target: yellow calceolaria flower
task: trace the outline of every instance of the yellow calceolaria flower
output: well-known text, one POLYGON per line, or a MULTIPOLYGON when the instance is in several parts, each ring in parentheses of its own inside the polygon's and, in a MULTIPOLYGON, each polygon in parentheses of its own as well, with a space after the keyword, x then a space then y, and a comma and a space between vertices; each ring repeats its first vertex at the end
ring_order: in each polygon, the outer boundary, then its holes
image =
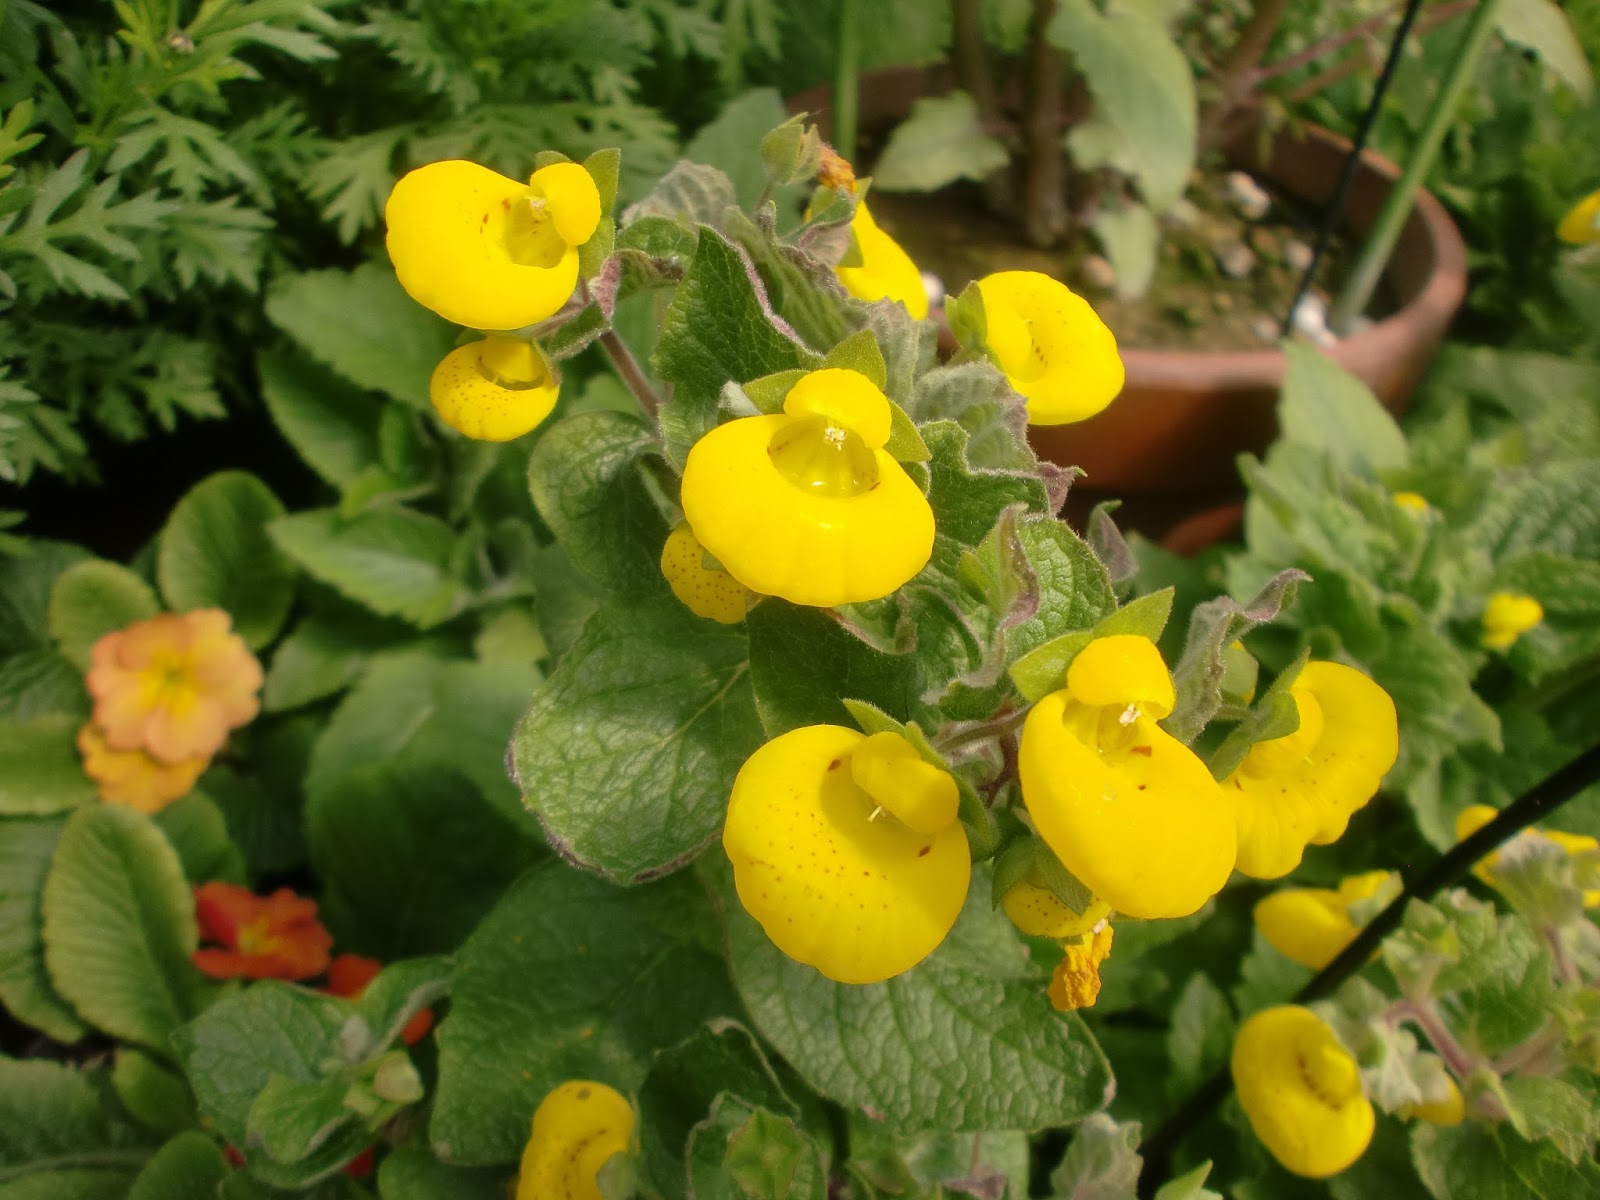
POLYGON ((971 857, 965 831, 957 818, 958 792, 953 777, 923 760, 906 740, 893 732, 865 735, 839 726, 823 725, 795 729, 768 742, 746 761, 734 782, 723 837, 740 901, 782 952, 840 983, 863 984, 888 979, 916 965, 942 942, 962 909, 970 881, 971 857))
POLYGON ((1072 661, 1064 689, 1043 697, 1032 709, 1023 728, 1018 764, 1025 804, 1036 829, 1068 870, 1114 910, 1138 918, 1180 917, 1194 912, 1221 889, 1235 863, 1235 825, 1230 809, 1203 762, 1155 722, 1171 712, 1175 698, 1171 678, 1156 646, 1146 638, 1120 635, 1094 640, 1072 661))
POLYGON ((1371 899, 1397 879, 1393 872, 1377 871, 1345 878, 1336 889, 1288 889, 1277 892, 1260 901, 1254 909, 1254 921, 1270 945, 1290 959, 1314 970, 1322 969, 1350 944, 1360 931, 1351 914, 1352 905, 1371 899))
POLYGON ((1240 1028, 1234 1044, 1231 1067, 1239 1099, 1256 1135, 1286 1170, 1309 1178, 1327 1178, 1349 1167, 1366 1150, 1375 1129, 1375 1112, 1363 1091, 1359 1066, 1328 1024, 1307 1008, 1286 1004, 1253 1014, 1240 1028))
POLYGON ((1435 1125, 1449 1127, 1461 1124, 1465 1116, 1465 1103, 1463 1095, 1454 1079, 1447 1075, 1442 1075, 1446 1094, 1441 1099, 1424 1101, 1402 1107, 1397 1114, 1402 1117, 1416 1118, 1435 1125))
POLYGON ((725 624, 735 624, 744 620, 749 608, 760 598, 716 564, 708 563, 705 551, 686 522, 680 522, 669 534, 661 553, 660 567, 675 596, 696 615, 725 624))
MULTIPOLYGON (((1593 837, 1556 830, 1540 830, 1529 827, 1524 829, 1501 846, 1484 857, 1473 869, 1475 874, 1489 886, 1498 887, 1496 872, 1505 851, 1519 849, 1531 842, 1553 845, 1570 856, 1574 856, 1600 850, 1600 842, 1593 837)), ((1473 805, 1464 810, 1457 816, 1455 829, 1457 840, 1463 840, 1495 818, 1499 812, 1488 805, 1473 805)), ((1584 906, 1588 908, 1600 907, 1600 888, 1584 892, 1584 906)))
POLYGON ((488 331, 516 330, 551 317, 568 301, 578 283, 578 250, 595 232, 602 216, 600 196, 594 180, 581 165, 565 161, 536 170, 525 184, 463 159, 427 164, 408 173, 395 186, 386 203, 387 247, 399 281, 411 297, 453 323, 488 331))
POLYGON ((510 441, 530 431, 553 410, 560 387, 538 347, 528 342, 494 335, 456 348, 439 363, 430 380, 430 399, 443 422, 471 439, 493 442, 510 441))
POLYGON ((1567 243, 1580 245, 1600 241, 1600 189, 1582 198, 1564 215, 1557 228, 1557 237, 1567 243))
POLYGON ((796 604, 829 607, 887 596, 916 575, 931 558, 935 528, 930 503, 897 461, 883 449, 891 431, 891 408, 883 392, 859 372, 831 367, 804 375, 787 393, 781 414, 736 419, 712 430, 690 449, 681 483, 681 505, 696 538, 730 575, 756 593, 779 596, 796 604))
POLYGON ((1491 595, 1485 606, 1482 617, 1482 644, 1486 649, 1503 650, 1510 648, 1522 634, 1540 624, 1544 618, 1544 611, 1539 601, 1528 595, 1510 592, 1498 592, 1491 595))
POLYGON ((1256 878, 1277 879, 1297 867, 1308 844, 1329 844, 1342 835, 1351 815, 1369 801, 1398 756, 1398 730, 1395 706, 1385 690, 1358 670, 1338 663, 1314 661, 1305 666, 1289 691, 1299 713, 1299 728, 1290 735, 1257 743, 1233 774, 1221 782, 1223 792, 1234 804, 1238 827, 1238 870, 1256 878))
POLYGON ((190 792, 210 761, 209 755, 200 755, 170 763, 157 759, 142 749, 120 751, 112 749, 99 729, 90 722, 81 727, 76 743, 82 757, 84 774, 94 781, 104 802, 128 807, 147 814, 158 812, 190 792))
POLYGON ((1392 500, 1397 507, 1419 514, 1425 514, 1429 509, 1429 505, 1426 499, 1418 493, 1409 491, 1393 493, 1392 500))
POLYGON ((576 1080, 561 1084, 545 1097, 534 1114, 530 1138, 523 1153, 515 1194, 516 1200, 604 1200, 596 1177, 609 1159, 629 1151, 635 1118, 628 1100, 609 1086, 591 1081, 576 1080))
POLYGON ((1077 937, 1092 930, 1110 915, 1110 905, 1096 897, 1082 913, 1072 909, 1046 888, 1025 879, 1007 891, 1002 902, 1006 914, 1019 929, 1026 934, 1060 940, 1077 937))
POLYGON ((1053 425, 1081 421, 1105 409, 1122 390, 1126 375, 1113 334, 1085 300, 1051 277, 1031 270, 994 273, 978 281, 987 326, 986 341, 1013 389, 1026 399, 1030 424, 1053 425))
POLYGON ((1099 966, 1110 955, 1113 939, 1113 930, 1109 921, 1102 920, 1094 931, 1063 944, 1064 957, 1054 970, 1048 992, 1052 1005, 1059 1011, 1070 1011, 1093 1006, 1101 989, 1099 966))
POLYGON ((919 270, 902 247, 877 225, 863 200, 857 206, 850 228, 863 260, 860 266, 835 268, 837 276, 851 295, 868 302, 889 299, 901 302, 915 320, 926 319, 929 307, 926 289, 919 270))

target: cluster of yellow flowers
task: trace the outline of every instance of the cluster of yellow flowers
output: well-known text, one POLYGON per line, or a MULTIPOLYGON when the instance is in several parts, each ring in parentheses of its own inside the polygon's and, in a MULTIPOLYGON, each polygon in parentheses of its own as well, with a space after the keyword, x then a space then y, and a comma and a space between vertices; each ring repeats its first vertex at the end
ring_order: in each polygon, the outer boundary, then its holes
POLYGON ((92 648, 86 685, 94 702, 91 720, 80 729, 77 740, 86 774, 97 783, 102 800, 153 814, 189 792, 231 730, 255 717, 262 678, 260 664, 232 629, 230 615, 219 609, 204 609, 182 614, 165 613, 102 636, 92 648))

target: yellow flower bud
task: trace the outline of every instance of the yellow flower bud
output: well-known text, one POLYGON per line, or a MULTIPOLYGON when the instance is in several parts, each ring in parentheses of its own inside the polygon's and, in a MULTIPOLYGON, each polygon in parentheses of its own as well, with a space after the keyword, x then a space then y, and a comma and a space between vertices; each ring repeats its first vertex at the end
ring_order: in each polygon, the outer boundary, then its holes
POLYGON ((1600 241, 1600 189, 1582 198, 1564 215, 1557 228, 1557 238, 1568 243, 1580 245, 1600 241))
POLYGON ((919 320, 926 318, 929 308, 926 290, 920 272, 904 249, 876 224, 863 201, 857 205, 851 227, 863 261, 859 267, 835 267, 837 276, 851 295, 868 302, 886 299, 898 301, 906 307, 912 318, 919 320))
POLYGON ((1394 703, 1381 687, 1356 669, 1332 662, 1309 662, 1289 692, 1299 711, 1300 728, 1290 735, 1256 744, 1235 772, 1222 782, 1223 793, 1232 801, 1238 823, 1238 869, 1245 874, 1266 879, 1282 877, 1298 865, 1308 844, 1330 844, 1342 834, 1352 814, 1370 800, 1398 755, 1398 728, 1394 703))
POLYGON ((872 983, 914 967, 941 943, 959 915, 970 883, 971 857, 964 829, 955 816, 954 780, 942 785, 932 776, 948 776, 922 761, 905 741, 893 732, 869 738, 843 727, 824 725, 795 729, 768 742, 746 761, 735 780, 723 835, 740 902, 782 952, 840 983, 872 983))
POLYGON ((553 410, 560 388, 538 348, 527 341, 492 336, 455 348, 440 363, 431 377, 429 397, 443 422, 471 439, 494 442, 510 441, 530 431, 553 410))
POLYGON ((577 163, 557 163, 534 172, 525 184, 468 161, 451 160, 427 165, 407 173, 394 187, 386 204, 387 247, 399 281, 412 298, 452 322, 485 331, 514 330, 549 318, 564 305, 578 285, 578 248, 594 234, 602 215, 598 190, 592 177, 577 163))
POLYGON ((1485 648, 1499 650, 1509 649, 1523 633, 1539 625, 1544 620, 1544 611, 1541 604, 1533 597, 1513 592, 1497 592, 1489 598, 1482 616, 1482 643, 1485 648))
POLYGON ((1427 500, 1417 492, 1404 491, 1393 494, 1392 501, 1398 507, 1419 514, 1425 514, 1429 508, 1427 500))
POLYGON ((1397 1115, 1419 1119, 1438 1126, 1456 1126, 1463 1121, 1465 1114, 1464 1098, 1455 1080, 1447 1075, 1443 1077, 1447 1091, 1444 1098, 1401 1107, 1397 1115))
POLYGON ((1093 1006, 1101 987, 1099 966, 1110 954, 1113 938, 1113 930, 1109 922, 1103 922, 1096 931, 1064 945, 1064 958, 1055 969, 1048 991, 1051 1002, 1058 1011, 1070 1011, 1093 1006))
POLYGON ((1114 910, 1139 918, 1177 917, 1193 913, 1221 889, 1234 865, 1236 833, 1231 811, 1203 762, 1155 723, 1173 708, 1172 684, 1158 650, 1149 639, 1121 635, 1094 640, 1072 661, 1065 688, 1038 701, 1022 729, 1018 766, 1025 804, 1038 832, 1068 870, 1114 910))
POLYGON ((760 598, 718 566, 708 564, 705 552, 686 522, 681 522, 670 533, 663 548, 660 567, 675 596, 696 615, 725 624, 735 624, 744 620, 749 608, 760 598))
POLYGON ((1050 891, 1024 879, 1006 893, 1002 902, 1005 912, 1017 927, 1026 934, 1060 940, 1077 937, 1091 930, 1109 915, 1111 906, 1096 897, 1083 913, 1075 912, 1050 891))
POLYGON ((1392 872, 1378 871, 1350 877, 1341 882, 1339 889, 1288 889, 1277 892, 1260 901, 1254 909, 1254 921, 1269 944, 1290 959, 1315 970, 1322 969, 1356 938, 1359 928, 1350 915, 1350 905, 1372 897, 1393 878, 1392 872))
POLYGON ((523 1154, 516 1189, 516 1200, 603 1200, 596 1176, 613 1155, 628 1153, 635 1118, 629 1102, 613 1089, 601 1083, 578 1080, 561 1084, 546 1096, 534 1114, 531 1135, 523 1154))
POLYGON ((1304 1177, 1325 1178, 1346 1169, 1367 1149, 1375 1127, 1375 1114, 1363 1091, 1358 1064, 1326 1023, 1305 1007, 1286 1005, 1259 1011, 1242 1024, 1234 1044, 1231 1067, 1239 1099, 1255 1134, 1286 1169, 1304 1177))
MULTIPOLYGON (((1495 871, 1499 864, 1504 850, 1527 838, 1552 844, 1571 857, 1600 849, 1600 841, 1591 836, 1574 834, 1562 831, 1525 828, 1504 845, 1487 854, 1472 870, 1487 885, 1498 888, 1499 884, 1495 871)), ((1473 805, 1464 810, 1457 816, 1455 830, 1457 841, 1463 840, 1498 816, 1497 810, 1485 805, 1473 805)), ((1584 906, 1590 908, 1600 907, 1600 888, 1584 891, 1584 906)))
POLYGON ((935 529, 930 504, 897 461, 882 448, 889 438, 890 414, 888 398, 864 376, 852 370, 831 368, 809 373, 787 394, 783 414, 737 419, 715 428, 691 448, 682 478, 681 503, 696 537, 735 579, 759 594, 780 596, 797 604, 826 607, 881 598, 910 580, 931 558, 935 529))
POLYGON ((1122 389, 1126 376, 1113 334, 1084 299, 1050 276, 1030 271, 1008 271, 990 275, 976 282, 983 299, 989 349, 993 352, 1014 391, 1026 398, 1029 423, 1044 425, 1064 424, 1083 420, 1106 408, 1122 389))

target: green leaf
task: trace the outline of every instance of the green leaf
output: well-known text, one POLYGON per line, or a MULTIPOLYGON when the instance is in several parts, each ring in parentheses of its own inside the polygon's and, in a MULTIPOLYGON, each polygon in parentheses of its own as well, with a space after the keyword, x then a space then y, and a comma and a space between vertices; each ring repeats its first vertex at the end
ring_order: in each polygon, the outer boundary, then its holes
POLYGON ((63 1044, 76 1043, 87 1031, 75 1012, 55 991, 45 967, 40 896, 55 847, 65 825, 65 818, 35 819, 11 817, 0 822, 0 1004, 17 1019, 63 1044))
POLYGON ((797 1127, 792 1118, 757 1109, 745 1124, 729 1134, 723 1168, 745 1195, 755 1200, 824 1200, 829 1189, 824 1158, 818 1145, 797 1127))
POLYGON ((1230 991, 1230 999, 1241 1020, 1262 1009, 1287 1002, 1313 977, 1310 969, 1288 958, 1269 944, 1258 930, 1253 930, 1250 950, 1240 962, 1240 978, 1230 991))
POLYGON ((437 625, 459 612, 467 600, 467 589, 456 574, 457 533, 440 519, 402 508, 365 511, 347 520, 332 508, 297 513, 274 520, 268 528, 273 541, 306 571, 350 599, 381 615, 400 617, 423 629, 437 625))
POLYGON ((851 370, 866 377, 881 391, 887 385, 887 369, 883 353, 876 336, 871 329, 863 329, 842 340, 827 352, 822 367, 851 370))
POLYGON ((1520 1134, 1530 1141, 1550 1140, 1569 1163, 1578 1164, 1591 1156, 1600 1125, 1600 1115, 1595 1114, 1593 1094, 1560 1079, 1534 1075, 1523 1075, 1504 1079, 1504 1092, 1511 1102, 1509 1119, 1520 1134))
POLYGON ((1204 1186, 1212 1168, 1212 1162, 1207 1160, 1190 1171, 1163 1184, 1155 1193, 1154 1200, 1224 1200, 1223 1195, 1204 1186))
MULTIPOLYGON (((301 828, 302 776, 308 754, 295 748, 292 786, 240 774, 224 764, 213 764, 204 777, 201 792, 215 804, 225 820, 230 838, 244 856, 249 877, 291 869, 306 861, 301 828)), ((285 727, 279 726, 257 745, 262 756, 284 754, 285 727)))
POLYGON ((128 1200, 215 1200, 219 1184, 234 1170, 225 1160, 221 1150, 211 1137, 196 1130, 178 1134, 155 1153, 135 1180, 128 1194, 128 1200))
POLYGON ((1188 1093, 1228 1060, 1234 1038, 1234 1017, 1226 996, 1203 972, 1195 972, 1184 987, 1173 1010, 1173 1022, 1168 1034, 1168 1050, 1173 1069, 1169 1082, 1172 1095, 1182 1095, 1188 1093))
POLYGON ((814 177, 819 169, 822 143, 817 126, 808 123, 805 113, 789 118, 764 135, 760 142, 760 158, 767 181, 778 187, 802 184, 814 177))
POLYGON ((149 1152, 138 1147, 142 1139, 133 1131, 112 1120, 102 1103, 97 1076, 50 1061, 0 1058, 0 1200, 126 1200, 130 1180, 149 1152))
POLYGON ((245 884, 245 867, 243 855, 230 838, 226 822, 217 804, 197 791, 169 805, 154 816, 155 822, 179 856, 186 878, 195 886, 214 880, 245 884))
POLYGON ((343 701, 316 742, 305 779, 305 793, 315 804, 346 775, 406 755, 407 761, 449 768, 469 778, 494 808, 513 823, 528 823, 505 772, 506 744, 536 682, 536 672, 525 664, 443 660, 426 654, 399 654, 378 660, 343 701))
POLYGON ((668 528, 642 477, 640 459, 656 450, 656 436, 640 417, 619 412, 601 411, 579 414, 556 425, 540 438, 528 462, 528 481, 535 506, 574 565, 604 590, 628 593, 663 591, 664 587, 659 561, 668 528))
POLYGON ((1173 605, 1174 589, 1169 587, 1132 600, 1126 605, 1107 614, 1089 630, 1061 634, 1028 651, 1011 664, 1009 672, 1020 693, 1030 703, 1065 685, 1065 674, 1077 654, 1095 638, 1124 634, 1145 637, 1152 641, 1159 641, 1173 605))
POLYGON ((718 168, 726 173, 733 185, 736 202, 748 208, 754 207, 767 182, 765 166, 757 150, 768 131, 785 120, 787 115, 779 92, 773 88, 762 88, 745 92, 731 99, 714 119, 700 129, 684 148, 684 159, 718 168))
POLYGON ((735 983, 759 1031, 814 1089, 841 1105, 879 1114, 891 1129, 903 1132, 973 1132, 998 1128, 1033 1130, 1078 1120, 1106 1106, 1113 1086, 1106 1060, 1077 1015, 1055 1013, 1036 981, 998 970, 992 956, 1021 949, 1007 922, 988 913, 987 887, 975 886, 955 930, 940 949, 912 970, 882 983, 860 986, 838 984, 781 953, 739 905, 729 882, 722 893, 735 983), (980 1056, 965 1052, 976 1043, 986 1047, 980 1056))
POLYGON ((86 1022, 107 1033, 165 1053, 170 1033, 199 1008, 205 986, 189 960, 198 943, 193 897, 176 852, 154 824, 141 814, 114 805, 82 807, 67 821, 41 894, 46 964, 54 986, 86 1022))
POLYGON ((378 1171, 378 1189, 381 1200, 505 1200, 508 1184, 505 1170, 456 1168, 443 1164, 424 1147, 412 1145, 397 1148, 385 1157, 378 1171))
POLYGON ((91 648, 103 635, 156 615, 162 609, 154 592, 146 582, 125 567, 102 560, 92 560, 74 564, 58 576, 50 594, 49 617, 50 635, 67 658, 78 668, 88 670, 91 648))
POLYGON ((110 1080, 119 1100, 136 1121, 157 1135, 171 1136, 194 1127, 196 1120, 193 1097, 183 1076, 160 1062, 149 1054, 129 1045, 117 1048, 110 1080))
POLYGON ((1095 627, 1116 611, 1116 598, 1105 567, 1084 542, 1062 521, 1049 516, 1023 518, 1017 525, 1017 535, 1037 583, 1037 607, 1033 614, 1006 632, 1006 649, 1008 660, 1023 657, 1064 633, 1095 627))
POLYGON ((384 621, 354 606, 340 606, 312 612, 301 619, 276 647, 266 671, 262 694, 263 711, 272 713, 300 707, 344 690, 359 678, 376 652, 392 648, 415 635, 410 628, 397 622, 384 621))
POLYGON ((681 867, 717 835, 736 771, 763 740, 748 673, 748 646, 742 631, 699 618, 670 598, 658 605, 614 604, 598 612, 540 690, 516 730, 510 752, 513 772, 528 808, 539 816, 548 838, 565 858, 620 882, 637 882, 681 867))
POLYGON ((1288 364, 1277 412, 1283 439, 1327 452, 1336 464, 1355 474, 1372 475, 1377 472, 1406 466, 1410 453, 1398 425, 1363 383, 1311 347, 1291 341, 1284 348, 1288 364))
POLYGON ((455 343, 455 328, 407 297, 389 266, 370 263, 349 272, 329 270, 279 276, 269 289, 265 306, 268 317, 310 355, 361 388, 380 391, 421 409, 426 405, 431 373, 455 343))
POLYGON ((1496 29, 1505 40, 1533 52, 1547 68, 1572 90, 1585 105, 1592 99, 1594 87, 1593 76, 1583 48, 1565 12, 1552 0, 1504 0, 1495 12, 1496 29))
MULTIPOLYGON (((1255 744, 1288 736, 1299 729, 1300 712, 1290 690, 1309 658, 1309 651, 1305 651, 1277 676, 1273 683, 1209 758, 1208 766, 1215 779, 1224 780, 1241 765, 1255 744)), ((1226 683, 1224 679, 1223 690, 1226 695, 1226 683)))
POLYGON ((933 191, 961 179, 981 180, 1007 164, 1010 157, 1003 144, 983 131, 976 103, 968 93, 957 90, 942 96, 918 98, 908 118, 895 127, 874 168, 873 185, 886 191, 933 191))
POLYGON ((1135 178, 1152 210, 1163 213, 1182 195, 1195 162, 1197 110, 1194 82, 1187 57, 1159 17, 1136 4, 1119 3, 1103 14, 1091 0, 1061 0, 1044 33, 1049 42, 1071 54, 1088 87, 1094 106, 1093 123, 1076 128, 1067 140, 1078 166, 1086 170, 1109 165, 1135 178))
POLYGON ((884 654, 852 635, 822 611, 768 598, 747 616, 751 680, 757 710, 768 738, 808 724, 848 724, 845 698, 864 701, 907 720, 918 712, 922 684, 917 657, 910 654, 884 654))
POLYGON ((323 887, 323 915, 339 944, 383 960, 455 949, 493 905, 510 882, 543 851, 543 843, 530 840, 531 829, 516 827, 483 800, 471 780, 410 750, 345 774, 313 793, 306 810, 306 839, 323 887))
POLYGON ((764 286, 743 253, 724 238, 710 230, 702 230, 693 260, 667 311, 652 361, 658 374, 674 386, 672 398, 661 410, 661 424, 668 460, 681 470, 690 446, 717 424, 717 402, 724 384, 745 382, 791 368, 814 367, 820 359, 785 327, 778 325, 764 286))
POLYGON ((1114 270, 1116 297, 1125 301, 1138 299, 1146 294, 1154 279, 1159 260, 1161 233, 1155 217, 1147 206, 1132 201, 1104 205, 1094 217, 1091 227, 1114 270))
POLYGON ((378 457, 377 428, 386 403, 310 359, 290 351, 264 350, 256 358, 263 399, 275 425, 304 461, 323 478, 340 489, 348 489, 378 457))
POLYGON ((939 532, 965 546, 978 546, 993 528, 1001 513, 1013 504, 1021 504, 1030 512, 1047 513, 1051 507, 1044 483, 1035 472, 981 468, 973 465, 967 454, 970 436, 965 428, 950 420, 938 420, 922 426, 921 433, 931 452, 929 498, 939 532))
POLYGON ((268 487, 253 475, 235 470, 209 476, 180 498, 160 534, 156 573, 163 597, 174 612, 209 607, 223 608, 232 617, 234 629, 252 649, 258 649, 272 640, 286 618, 294 593, 295 568, 268 536, 268 526, 283 515, 285 509, 268 487))
POLYGON ((511 1162, 522 1153, 534 1108, 553 1087, 572 1078, 595 1079, 629 1093, 643 1082, 652 1050, 682 1041, 711 1018, 738 1012, 721 959, 702 945, 695 929, 710 919, 703 893, 688 875, 633 889, 617 889, 590 875, 553 862, 533 869, 514 885, 460 951, 450 1011, 438 1030, 439 1078, 430 1131, 432 1145, 444 1161, 463 1165, 511 1162))
POLYGON ((44 815, 66 811, 98 799, 96 785, 85 775, 75 742, 79 721, 63 716, 48 716, 26 722, 0 721, 0 815, 44 815))
POLYGON ((1568 1163, 1550 1142, 1527 1142, 1506 1126, 1467 1122, 1448 1129, 1419 1122, 1412 1129, 1412 1158, 1423 1181, 1436 1200, 1560 1200, 1600 1194, 1600 1167, 1590 1158, 1576 1164, 1568 1163))
POLYGON ((703 225, 720 228, 727 210, 737 204, 732 182, 725 173, 716 167, 695 163, 684 159, 674 164, 644 198, 626 208, 621 219, 624 231, 638 221, 651 217, 665 217, 689 226, 703 225))
POLYGON ((1078 1125, 1062 1160, 1050 1176, 1051 1193, 1058 1197, 1070 1197, 1074 1200, 1129 1200, 1136 1195, 1143 1160, 1137 1151, 1140 1135, 1139 1122, 1119 1123, 1107 1114, 1097 1112, 1078 1125))

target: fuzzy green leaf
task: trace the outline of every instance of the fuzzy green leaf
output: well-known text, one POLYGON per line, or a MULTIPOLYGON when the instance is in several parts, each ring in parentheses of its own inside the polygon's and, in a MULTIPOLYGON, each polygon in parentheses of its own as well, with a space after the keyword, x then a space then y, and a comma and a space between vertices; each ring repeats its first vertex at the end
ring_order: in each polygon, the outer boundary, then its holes
POLYGON ((954 91, 943 96, 919 98, 906 120, 894 129, 877 162, 873 176, 874 185, 886 191, 933 191, 961 179, 982 179, 1006 165, 1010 158, 1003 144, 983 131, 975 101, 966 92, 954 91))
POLYGON ((55 991, 45 967, 40 897, 51 859, 65 824, 65 817, 35 819, 12 817, 0 822, 0 1004, 17 1019, 65 1045, 76 1041, 88 1031, 76 1013, 55 991))
POLYGON ((50 635, 65 656, 81 669, 88 669, 91 648, 102 635, 156 615, 162 608, 154 592, 146 582, 125 567, 101 559, 74 564, 58 577, 50 595, 49 622, 50 635))

